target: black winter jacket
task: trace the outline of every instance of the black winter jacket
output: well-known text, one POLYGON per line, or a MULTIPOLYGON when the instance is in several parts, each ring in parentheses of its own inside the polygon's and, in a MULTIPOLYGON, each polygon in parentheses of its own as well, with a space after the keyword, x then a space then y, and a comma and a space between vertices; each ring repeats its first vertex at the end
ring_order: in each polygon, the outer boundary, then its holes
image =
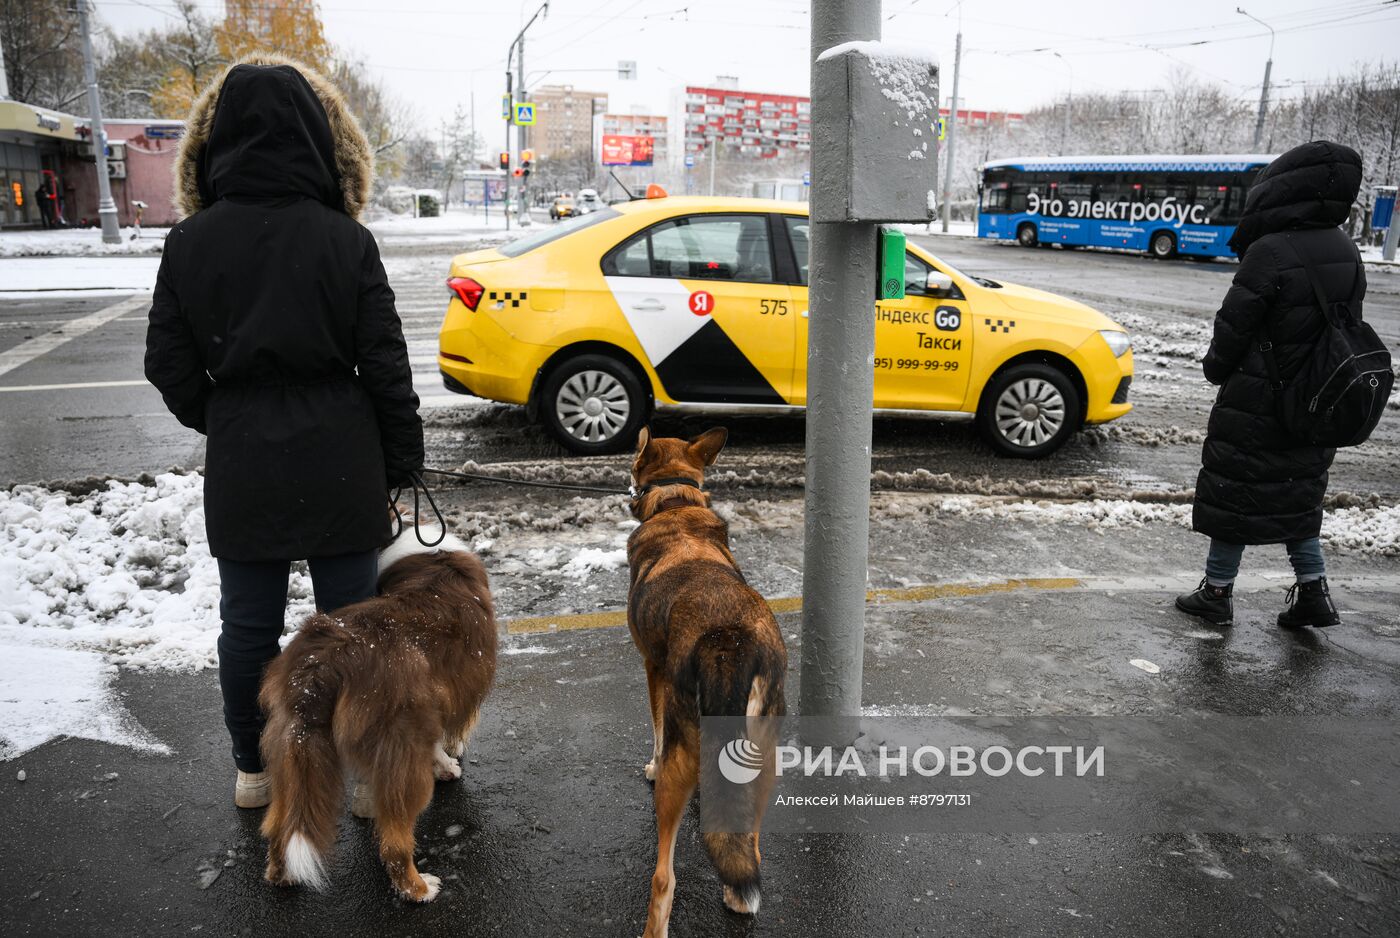
POLYGON ((373 236, 355 220, 373 172, 367 143, 338 94, 314 73, 276 59, 234 66, 195 106, 177 169, 182 207, 193 213, 173 228, 166 241, 149 319, 145 373, 180 422, 207 435, 205 517, 211 552, 223 559, 250 561, 330 556, 379 548, 389 539, 388 485, 423 463, 422 428, 402 329, 373 236))
POLYGON ((1270 336, 1283 380, 1296 374, 1326 324, 1299 258, 1309 258, 1329 302, 1364 295, 1366 283, 1358 251, 1338 225, 1344 222, 1360 186, 1361 160, 1355 151, 1336 143, 1314 142, 1289 150, 1263 170, 1251 191, 1231 245, 1243 260, 1215 320, 1213 339, 1202 365, 1207 380, 1221 387, 1210 416, 1194 501, 1193 524, 1196 531, 1235 544, 1267 544, 1314 537, 1320 532, 1323 499, 1335 450, 1299 444, 1276 419, 1274 397, 1260 343, 1270 336))

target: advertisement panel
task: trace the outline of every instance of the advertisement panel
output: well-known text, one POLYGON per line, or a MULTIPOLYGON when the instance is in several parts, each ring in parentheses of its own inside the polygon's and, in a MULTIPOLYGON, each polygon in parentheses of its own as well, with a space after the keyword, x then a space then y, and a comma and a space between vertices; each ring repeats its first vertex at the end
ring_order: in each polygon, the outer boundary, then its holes
POLYGON ((654 136, 603 135, 601 148, 602 166, 649 166, 653 165, 654 143, 654 136))

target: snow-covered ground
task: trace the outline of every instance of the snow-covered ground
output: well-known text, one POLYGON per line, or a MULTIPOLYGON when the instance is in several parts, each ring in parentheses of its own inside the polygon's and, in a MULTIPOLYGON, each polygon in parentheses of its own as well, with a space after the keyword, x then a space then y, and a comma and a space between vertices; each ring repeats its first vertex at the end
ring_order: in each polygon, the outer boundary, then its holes
MULTIPOLYGON (((499 208, 493 208, 488 217, 479 209, 454 208, 440 216, 415 218, 410 215, 387 215, 369 216, 364 220, 382 247, 408 244, 421 245, 460 244, 505 241, 519 236, 527 231, 540 230, 538 220, 528 229, 522 230, 513 217, 507 232, 505 220, 499 208)), ((546 212, 542 214, 546 225, 550 223, 546 212)))
POLYGON ((127 228, 121 230, 121 242, 117 244, 104 244, 99 228, 0 232, 0 257, 20 257, 61 256, 65 257, 160 254, 168 228, 144 228, 139 239, 132 240, 133 229, 127 228))
POLYGON ((0 299, 118 295, 152 290, 160 262, 159 256, 113 256, 34 257, 12 257, 0 259, 0 299))

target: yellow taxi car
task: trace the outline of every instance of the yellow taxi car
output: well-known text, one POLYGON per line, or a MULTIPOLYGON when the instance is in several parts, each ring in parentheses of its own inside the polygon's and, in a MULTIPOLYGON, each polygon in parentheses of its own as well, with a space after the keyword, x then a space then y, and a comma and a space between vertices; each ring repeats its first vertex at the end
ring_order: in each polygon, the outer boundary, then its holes
POLYGON ((558 220, 567 217, 572 217, 577 214, 573 198, 568 196, 560 196, 555 198, 551 204, 549 212, 551 219, 558 220))
MULTIPOLYGON (((806 204, 741 198, 658 197, 618 204, 542 229, 510 243, 454 257, 448 282, 451 298, 440 333, 438 362, 447 389, 524 406, 569 450, 590 455, 629 448, 653 410, 764 412, 803 407, 806 398, 809 226, 806 204)), ((1133 364, 1129 337, 1120 325, 1088 306, 1047 292, 968 275, 911 243, 905 262, 906 297, 877 302, 874 408, 974 418, 991 446, 1007 456, 1036 457, 1051 453, 1083 424, 1109 421, 1126 414, 1133 364)))

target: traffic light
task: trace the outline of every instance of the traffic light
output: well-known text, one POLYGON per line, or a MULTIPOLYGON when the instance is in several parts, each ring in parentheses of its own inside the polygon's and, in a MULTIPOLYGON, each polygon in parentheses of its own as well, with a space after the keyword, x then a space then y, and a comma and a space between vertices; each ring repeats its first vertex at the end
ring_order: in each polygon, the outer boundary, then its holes
POLYGON ((531 165, 534 158, 534 154, 532 150, 528 149, 523 149, 520 154, 521 160, 521 167, 524 177, 529 177, 531 170, 531 165))
POLYGON ((499 153, 499 167, 503 170, 508 170, 510 166, 510 156, 509 152, 503 151, 499 153))
POLYGON ((518 167, 513 170, 512 176, 519 178, 523 178, 523 177, 527 171, 520 167, 518 167))

